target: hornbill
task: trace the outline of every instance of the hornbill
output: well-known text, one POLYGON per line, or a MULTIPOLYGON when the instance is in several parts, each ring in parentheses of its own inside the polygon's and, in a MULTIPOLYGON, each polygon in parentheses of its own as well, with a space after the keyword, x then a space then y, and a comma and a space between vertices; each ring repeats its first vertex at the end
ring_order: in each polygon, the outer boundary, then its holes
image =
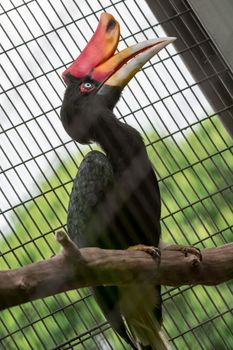
MULTIPOLYGON (((88 144, 92 142, 98 143, 104 152, 92 151, 84 159, 80 167, 72 189, 68 212, 68 232, 71 237, 80 247, 93 246, 108 249, 126 249, 130 247, 134 249, 144 250, 155 255, 159 254, 161 201, 157 179, 150 162, 141 136, 134 128, 118 120, 112 112, 124 87, 142 66, 163 48, 176 39, 170 37, 148 40, 134 45, 114 54, 119 40, 120 30, 119 23, 109 13, 103 13, 93 37, 79 56, 64 72, 62 76, 67 86, 64 97, 61 110, 61 119, 64 127, 71 138, 82 144, 88 144)), ((118 288, 114 286, 99 286, 93 288, 95 296, 103 312, 113 329, 135 349, 168 349, 169 345, 161 331, 161 307, 160 286, 151 285, 135 282, 135 284, 122 288, 118 288)))

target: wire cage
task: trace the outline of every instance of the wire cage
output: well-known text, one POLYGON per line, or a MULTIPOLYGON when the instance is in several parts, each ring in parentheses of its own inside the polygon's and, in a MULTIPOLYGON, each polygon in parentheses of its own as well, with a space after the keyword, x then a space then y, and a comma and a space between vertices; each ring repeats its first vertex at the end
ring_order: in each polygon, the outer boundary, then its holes
MULTIPOLYGON (((70 139, 63 129, 60 121, 59 112, 65 87, 60 74, 74 60, 90 38, 97 25, 101 12, 106 11, 114 15, 121 25, 121 34, 119 50, 140 41, 169 34, 178 37, 176 45, 170 45, 148 63, 144 67, 125 89, 115 111, 118 118, 139 130, 143 137, 149 156, 157 174, 162 197, 162 234, 165 241, 183 244, 192 244, 200 248, 217 246, 232 240, 232 185, 232 141, 219 118, 232 118, 232 73, 195 16, 187 1, 183 0, 154 1, 150 8, 145 0, 5 0, 0 3, 1 73, 0 156, 1 162, 0 185, 0 265, 1 270, 15 268, 50 257, 58 251, 58 246, 54 239, 54 232, 66 226, 67 207, 72 184, 81 160, 95 145, 81 146, 70 139)), ((0 315, 0 349, 125 349, 130 348, 109 327, 89 289, 81 289, 57 295, 2 311, 0 315)), ((177 288, 163 287, 164 329, 174 349, 233 349, 232 290, 232 281, 215 287, 189 286, 177 288)))

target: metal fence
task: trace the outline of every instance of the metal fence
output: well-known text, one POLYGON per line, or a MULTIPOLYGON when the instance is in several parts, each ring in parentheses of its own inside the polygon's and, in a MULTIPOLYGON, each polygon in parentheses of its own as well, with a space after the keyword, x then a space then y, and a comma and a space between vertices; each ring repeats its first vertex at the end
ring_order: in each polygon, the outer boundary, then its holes
MULTIPOLYGON (((66 227, 67 206, 73 180, 80 162, 91 147, 80 147, 67 136, 60 123, 59 112, 65 87, 61 79, 61 73, 84 47, 95 29, 101 12, 106 11, 112 13, 121 24, 120 49, 144 39, 167 35, 164 30, 179 37, 177 46, 170 46, 146 65, 125 90, 115 112, 120 119, 138 129, 143 136, 149 155, 157 173, 162 196, 162 229, 164 241, 196 245, 201 248, 219 245, 232 240, 232 141, 217 116, 232 118, 231 72, 185 1, 155 1, 157 8, 156 18, 144 0, 80 0, 3 0, 0 5, 0 52, 1 68, 0 156, 1 162, 0 185, 1 226, 0 247, 0 269, 14 268, 49 257, 59 250, 52 234, 59 229, 66 227), (215 105, 210 89, 214 92, 219 103, 215 105), (212 102, 212 107, 206 99, 202 90, 212 102), (218 59, 217 66, 210 58, 218 59)), ((109 327, 88 289, 65 293, 0 312, 0 349, 122 349, 127 347, 109 327)), ((232 292, 232 282, 215 287, 201 287, 163 288, 164 327, 174 349, 233 349, 232 292)))

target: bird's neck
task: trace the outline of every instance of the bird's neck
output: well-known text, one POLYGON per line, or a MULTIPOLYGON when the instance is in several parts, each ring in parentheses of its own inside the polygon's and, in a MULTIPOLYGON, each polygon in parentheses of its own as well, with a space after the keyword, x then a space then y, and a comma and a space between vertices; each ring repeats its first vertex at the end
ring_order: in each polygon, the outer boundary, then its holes
POLYGON ((139 133, 135 129, 128 125, 119 121, 116 117, 105 117, 99 125, 101 126, 96 130, 96 142, 98 142, 109 158, 112 164, 114 172, 121 173, 125 170, 128 169, 133 160, 138 160, 138 167, 142 167, 146 170, 150 165, 143 141, 139 133))

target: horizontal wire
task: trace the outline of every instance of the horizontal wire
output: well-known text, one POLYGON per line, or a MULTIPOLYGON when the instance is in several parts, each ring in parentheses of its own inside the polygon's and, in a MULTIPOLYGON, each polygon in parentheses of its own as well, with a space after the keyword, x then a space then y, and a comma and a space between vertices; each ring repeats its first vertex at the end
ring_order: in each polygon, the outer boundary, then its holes
MULTIPOLYGON (((55 186, 51 188, 38 194, 39 195, 34 195, 30 198, 15 205, 10 208, 1 211, 1 214, 5 214, 10 211, 16 209, 22 205, 25 205, 29 203, 33 200, 35 200, 45 196, 50 193, 65 187, 73 183, 73 179, 61 183, 63 184, 55 186)), ((184 167, 180 168, 176 171, 158 179, 159 183, 164 181, 171 177, 172 177, 186 170, 191 169, 195 166, 199 165, 213 157, 230 150, 233 149, 233 146, 222 149, 215 153, 205 157, 184 167)), ((19 164, 4 171, 5 172, 6 172, 14 168, 23 164, 25 163, 20 163, 21 164, 19 164)), ((194 202, 191 202, 187 207, 191 207, 194 202)), ((208 199, 208 196, 204 197, 208 199)), ((31 160, 27 160, 26 162, 30 161, 31 160)))
MULTIPOLYGON (((12 45, 12 47, 8 49, 4 50, 0 54, 6 53, 12 50, 14 50, 26 44, 28 44, 37 40, 43 37, 46 37, 53 33, 58 31, 72 24, 77 24, 77 22, 81 21, 84 19, 86 19, 91 16, 98 14, 102 11, 110 8, 114 6, 113 5, 109 5, 104 7, 103 8, 96 11, 91 12, 91 13, 80 18, 74 21, 71 21, 67 23, 52 29, 46 32, 43 32, 43 34, 37 36, 33 36, 33 38, 26 41, 24 41, 20 44, 16 45, 12 45)), ((118 4, 119 4, 127 0, 120 0, 115 3, 118 4)), ((29 1, 29 4, 32 2, 38 3, 38 1, 36 0, 29 1)), ((28 3, 24 3, 26 4, 21 5, 27 7, 28 3)), ((4 14, 6 14, 14 9, 7 11, 4 14)), ((3 15, 3 12, 0 16, 3 15)), ((14 8, 17 9, 17 8, 18 7, 14 8)))
POLYGON ((50 311, 50 313, 44 316, 42 316, 36 320, 32 321, 29 323, 15 330, 4 336, 0 337, 0 341, 1 341, 9 337, 10 336, 14 335, 17 333, 22 331, 22 330, 27 328, 32 325, 40 322, 50 317, 51 316, 53 316, 60 312, 73 306, 83 302, 85 300, 91 297, 93 297, 92 294, 88 294, 90 295, 85 296, 78 300, 65 305, 54 311, 50 311))
MULTIPOLYGON (((134 113, 136 113, 149 107, 160 102, 165 100, 182 92, 189 90, 192 88, 197 86, 202 83, 220 75, 223 74, 229 70, 225 68, 225 70, 215 73, 187 86, 185 88, 179 89, 176 91, 149 103, 144 105, 142 105, 144 106, 129 112, 124 115, 124 118, 126 118, 134 113)), ((6 133, 11 130, 14 129, 19 126, 23 125, 41 117, 54 111, 56 111, 56 112, 60 109, 61 105, 58 106, 47 110, 46 110, 42 113, 36 116, 22 122, 14 125, 8 128, 4 129, 0 133, 0 135, 6 133)), ((207 119, 208 118, 224 111, 233 107, 233 104, 231 105, 223 108, 211 115, 208 115, 207 119)), ((197 123, 205 119, 205 118, 201 119, 198 119, 196 123, 197 123)), ((7 95, 6 91, 2 92, 7 95)), ((122 119, 122 116, 121 118, 118 119, 122 119)))
POLYGON ((203 201, 207 200, 212 197, 223 192, 232 188, 233 188, 233 184, 230 185, 225 187, 217 190, 217 191, 211 193, 206 196, 204 196, 197 200, 192 202, 191 204, 181 207, 177 210, 172 212, 172 213, 165 216, 161 218, 162 221, 181 212, 185 212, 183 211, 198 204, 203 202, 203 201))
POLYGON ((85 339, 88 339, 92 336, 91 333, 96 331, 101 330, 102 332, 101 328, 105 328, 103 329, 106 330, 110 328, 109 324, 106 321, 101 323, 97 326, 93 327, 77 336, 72 338, 65 342, 60 344, 59 347, 56 347, 51 350, 55 350, 62 349, 62 347, 73 342, 74 341, 83 337, 85 337, 89 335, 90 336, 85 339))
MULTIPOLYGON (((178 213, 183 212, 187 209, 191 208, 196 205, 203 202, 204 201, 209 199, 214 196, 230 189, 233 188, 233 184, 232 184, 216 191, 195 201, 188 205, 179 208, 179 209, 172 212, 160 218, 162 222, 169 218, 177 215, 178 213)), ((64 224, 65 225, 60 225, 55 228, 52 230, 48 231, 42 235, 35 237, 28 241, 24 242, 20 245, 15 247, 13 247, 9 250, 3 253, 0 253, 0 257, 8 254, 26 245, 36 241, 39 239, 41 239, 57 230, 63 229, 67 226, 64 224)))
POLYGON ((3 10, 0 14, 0 18, 1 16, 1 15, 5 15, 22 7, 26 6, 27 3, 28 5, 29 4, 36 1, 37 0, 29 0, 25 5, 25 3, 23 3, 19 5, 15 6, 14 4, 14 7, 8 10, 3 10))
POLYGON ((233 308, 229 308, 229 310, 225 310, 224 312, 219 313, 219 314, 212 317, 207 320, 200 322, 198 325, 194 326, 188 330, 184 332, 183 332, 176 336, 171 338, 170 341, 172 341, 182 336, 183 336, 191 331, 195 330, 202 326, 207 324, 208 323, 213 321, 222 316, 226 315, 227 313, 231 313, 233 310, 233 308))
MULTIPOLYGON (((78 24, 78 22, 88 18, 89 17, 94 15, 113 6, 112 4, 107 6, 106 6, 99 10, 93 12, 88 15, 82 17, 73 21, 71 21, 67 23, 50 30, 51 31, 44 32, 41 35, 35 36, 31 39, 24 41, 21 44, 15 45, 8 49, 3 50, 0 54, 10 52, 8 51, 14 50, 26 44, 28 44, 32 42, 47 36, 55 31, 58 31, 71 25, 72 24, 78 24)), ((179 17, 186 14, 191 11, 190 9, 182 12, 177 15, 172 16, 164 20, 159 22, 152 26, 149 26, 145 28, 143 28, 143 31, 146 31, 150 29, 155 28, 158 26, 171 21, 178 18, 179 17)), ((16 7, 5 12, 0 14, 0 16, 18 8, 19 7, 25 6, 26 7, 28 3, 32 2, 36 2, 36 0, 31 0, 26 4, 22 4, 17 7, 16 7)), ((120 4, 124 1, 127 1, 125 0, 120 0, 115 3, 115 5, 120 4)), ((125 41, 133 36, 129 35, 124 37, 125 41)), ((138 31, 133 34, 136 35, 142 33, 142 30, 138 31)), ((205 40, 209 42, 210 39, 205 40)), ((121 38, 120 41, 121 43, 121 38)))
MULTIPOLYGON (((12 83, 12 87, 8 88, 1 92, 0 91, 0 96, 18 88, 39 79, 52 73, 57 71, 58 70, 67 66, 73 62, 74 61, 70 61, 65 64, 59 65, 55 68, 49 70, 44 73, 34 76, 30 79, 26 80, 20 79, 24 82, 13 85, 12 83)), ((153 65, 148 63, 146 67, 142 67, 141 70, 142 72, 150 68, 169 60, 172 58, 179 56, 184 53, 188 52, 192 49, 197 47, 207 42, 209 42, 209 39, 205 40, 204 40, 199 43, 194 44, 191 46, 177 52, 173 54, 168 57, 162 58, 157 62, 153 63, 153 65)), ((65 84, 61 78, 60 78, 64 86, 65 88, 65 84)), ((226 72, 228 72, 230 68, 226 68, 226 72)), ((201 83, 202 81, 201 79, 199 83, 201 83)), ((204 79, 203 81, 207 80, 203 78, 204 79)))

